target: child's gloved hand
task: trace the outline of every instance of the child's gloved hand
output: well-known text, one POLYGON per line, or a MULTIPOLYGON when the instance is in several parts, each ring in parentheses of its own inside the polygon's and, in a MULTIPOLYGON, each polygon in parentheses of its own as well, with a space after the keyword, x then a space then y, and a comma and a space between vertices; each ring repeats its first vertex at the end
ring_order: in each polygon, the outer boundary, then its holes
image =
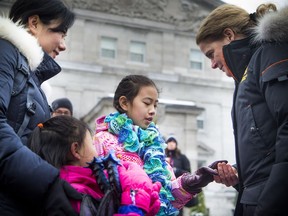
POLYGON ((214 181, 213 175, 218 175, 218 173, 213 169, 216 169, 218 163, 223 162, 227 163, 227 161, 225 160, 220 160, 212 163, 212 164, 207 167, 202 167, 197 170, 192 174, 190 174, 186 173, 181 176, 181 184, 183 188, 183 189, 192 194, 195 194, 201 192, 202 188, 203 187, 207 186, 210 182, 214 181))
POLYGON ((142 168, 138 164, 130 162, 122 162, 122 166, 118 166, 119 176, 122 189, 121 205, 134 205, 143 210, 149 215, 155 215, 159 211, 160 207, 159 192, 162 185, 157 181, 154 185, 151 180, 142 168))

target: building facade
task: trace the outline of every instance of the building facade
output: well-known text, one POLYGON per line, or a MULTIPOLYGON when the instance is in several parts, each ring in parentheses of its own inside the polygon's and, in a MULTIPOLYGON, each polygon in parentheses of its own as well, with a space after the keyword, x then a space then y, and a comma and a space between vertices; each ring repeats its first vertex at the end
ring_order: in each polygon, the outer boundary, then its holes
MULTIPOLYGON (((164 137, 171 135, 175 136, 179 143, 179 148, 190 159, 192 171, 203 165, 207 165, 215 160, 226 159, 231 163, 235 163, 234 154, 234 144, 230 113, 234 83, 222 73, 211 69, 210 61, 203 56, 195 42, 195 34, 200 23, 210 11, 224 2, 218 0, 66 0, 67 4, 74 9, 77 18, 74 25, 69 31, 66 41, 67 50, 57 57, 57 61, 62 68, 62 72, 47 82, 43 87, 50 102, 59 97, 68 97, 73 102, 74 110, 74 116, 84 120, 94 129, 95 118, 113 111, 112 103, 113 93, 121 79, 128 74, 143 74, 154 80, 160 90, 160 103, 156 122, 164 137)), ((235 190, 213 182, 204 189, 206 205, 209 209, 211 216, 230 216, 234 207, 235 190)), ((0 5, 0 11, 6 13, 14 0, 1 0, 0 5)))

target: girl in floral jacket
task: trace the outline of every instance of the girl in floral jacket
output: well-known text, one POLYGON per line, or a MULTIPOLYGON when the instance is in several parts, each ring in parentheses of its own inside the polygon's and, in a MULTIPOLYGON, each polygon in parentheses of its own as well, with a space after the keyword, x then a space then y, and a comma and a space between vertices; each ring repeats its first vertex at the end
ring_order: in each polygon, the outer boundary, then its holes
POLYGON ((116 90, 113 104, 117 112, 101 117, 96 120, 96 132, 94 136, 94 144, 100 156, 105 156, 110 150, 114 150, 118 158, 122 161, 128 161, 133 162, 143 168, 153 182, 160 182, 161 186, 160 195, 161 207, 157 215, 177 215, 179 210, 194 196, 201 191, 202 187, 213 181, 213 175, 217 175, 215 169, 219 161, 215 162, 208 167, 202 167, 193 174, 187 173, 176 179, 171 168, 165 161, 165 152, 166 144, 153 121, 156 114, 159 92, 154 82, 145 76, 139 75, 130 75, 123 78, 116 90))

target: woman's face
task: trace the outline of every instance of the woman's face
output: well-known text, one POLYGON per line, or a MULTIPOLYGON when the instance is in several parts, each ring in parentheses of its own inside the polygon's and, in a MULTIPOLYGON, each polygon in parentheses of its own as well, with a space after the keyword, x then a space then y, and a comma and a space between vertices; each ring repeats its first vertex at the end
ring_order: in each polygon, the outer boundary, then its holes
POLYGON ((215 41, 203 41, 199 43, 200 50, 210 59, 211 63, 211 67, 214 69, 218 68, 224 72, 229 77, 231 77, 231 74, 230 74, 223 55, 223 46, 224 46, 232 42, 225 37, 223 39, 215 41))
POLYGON ((28 26, 29 30, 37 39, 39 44, 45 52, 53 58, 55 58, 62 51, 66 50, 66 46, 65 41, 66 33, 62 32, 55 32, 51 29, 53 29, 59 26, 59 21, 56 20, 51 22, 49 25, 44 25, 41 21, 38 16, 31 16, 33 17, 29 17, 28 26))
POLYGON ((167 143, 167 149, 170 150, 175 150, 177 146, 176 142, 172 141, 168 142, 167 143))
POLYGON ((143 129, 146 129, 153 120, 153 119, 156 114, 158 102, 158 94, 157 89, 153 86, 145 86, 140 88, 140 90, 138 94, 134 99, 132 102, 127 102, 127 106, 124 108, 126 111, 128 117, 132 119, 134 124, 137 125, 143 129))

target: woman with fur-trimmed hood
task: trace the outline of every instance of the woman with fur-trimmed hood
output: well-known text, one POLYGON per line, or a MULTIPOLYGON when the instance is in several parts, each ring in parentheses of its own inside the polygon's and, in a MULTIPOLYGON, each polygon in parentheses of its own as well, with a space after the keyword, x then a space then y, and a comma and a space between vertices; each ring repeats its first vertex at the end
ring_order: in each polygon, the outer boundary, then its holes
POLYGON ((48 103, 40 85, 45 81, 59 73, 61 69, 54 59, 58 54, 66 48, 64 40, 67 31, 73 24, 75 16, 60 0, 18 0, 13 4, 8 17, 0 17, 0 140, 0 209, 1 215, 23 216, 28 215, 76 215, 67 197, 70 192, 79 198, 79 194, 69 185, 59 179, 59 171, 31 151, 25 146, 28 136, 37 124, 50 118, 50 111, 48 103))
POLYGON ((274 215, 281 216, 288 215, 288 134, 288 19, 288 7, 283 8, 277 12, 275 4, 263 4, 258 7, 255 13, 249 14, 245 10, 234 5, 225 4, 215 9, 203 20, 196 37, 196 41, 202 51, 211 61, 211 68, 222 70, 228 77, 232 77, 235 81, 235 87, 232 112, 233 127, 234 131, 236 155, 236 165, 222 164, 218 165, 219 176, 213 176, 216 182, 235 187, 239 192, 235 215, 244 216, 270 216, 274 215))

